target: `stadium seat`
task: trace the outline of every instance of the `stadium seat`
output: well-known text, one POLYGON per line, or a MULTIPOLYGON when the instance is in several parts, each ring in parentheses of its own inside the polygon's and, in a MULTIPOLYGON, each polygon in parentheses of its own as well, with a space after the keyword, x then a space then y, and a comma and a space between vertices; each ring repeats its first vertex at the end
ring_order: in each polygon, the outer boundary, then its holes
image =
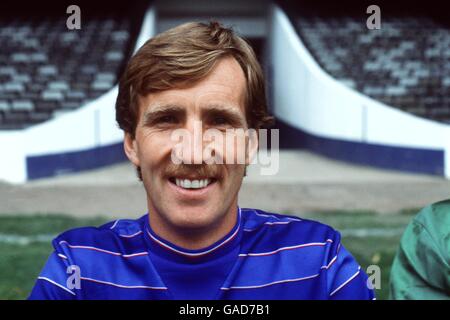
POLYGON ((345 15, 326 16, 314 13, 303 14, 299 13, 297 17, 297 29, 307 47, 324 70, 344 84, 377 100, 415 115, 450 124, 450 50, 450 29, 427 17, 417 16, 383 16, 381 30, 369 30, 361 17, 345 15))
POLYGON ((118 74, 129 53, 131 37, 131 21, 130 17, 113 14, 105 14, 101 16, 83 18, 82 30, 67 30, 64 17, 43 16, 30 19, 22 17, 0 18, 0 42, 2 46, 0 53, 0 129, 22 129, 43 122, 80 107, 111 89, 117 81, 118 74))

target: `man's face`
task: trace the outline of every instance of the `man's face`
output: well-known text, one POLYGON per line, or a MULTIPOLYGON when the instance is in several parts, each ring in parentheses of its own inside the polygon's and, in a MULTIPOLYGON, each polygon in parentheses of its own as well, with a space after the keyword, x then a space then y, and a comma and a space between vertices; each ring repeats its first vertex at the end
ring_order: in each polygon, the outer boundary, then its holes
POLYGON ((236 155, 245 145, 233 144, 233 148, 228 148, 225 143, 225 131, 235 128, 247 129, 245 109, 246 79, 240 66, 234 58, 225 58, 220 60, 210 74, 204 79, 187 88, 168 90, 150 94, 140 99, 140 112, 134 140, 127 134, 125 138, 125 149, 130 161, 141 168, 142 178, 147 194, 149 211, 154 215, 154 222, 169 228, 192 229, 201 229, 221 224, 237 206, 237 195, 241 185, 245 168, 245 163, 236 164, 236 155), (216 129, 215 133, 223 134, 224 144, 215 144, 214 152, 205 153, 205 148, 212 140, 207 141, 202 133, 211 129, 216 129), (183 151, 174 158, 173 149, 180 145, 181 140, 174 139, 174 133, 181 130, 189 134, 191 143, 187 145, 183 143, 183 151), (196 162, 195 158, 204 156, 204 154, 213 154, 216 159, 222 158, 222 164, 209 164, 196 162), (176 164, 173 159, 184 162, 176 164), (197 136, 193 133, 197 129, 197 136))

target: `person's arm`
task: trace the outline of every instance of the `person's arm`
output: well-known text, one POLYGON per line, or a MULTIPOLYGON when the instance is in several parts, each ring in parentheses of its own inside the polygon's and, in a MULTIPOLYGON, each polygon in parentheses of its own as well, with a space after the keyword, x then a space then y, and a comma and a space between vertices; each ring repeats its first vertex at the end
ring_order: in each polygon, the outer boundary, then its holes
POLYGON ((28 298, 30 300, 68 300, 77 299, 77 290, 67 288, 67 279, 70 277, 71 273, 67 273, 67 269, 70 265, 66 255, 59 249, 59 245, 54 239, 53 243, 55 250, 48 259, 43 269, 38 277, 34 286, 28 298))
POLYGON ((350 253, 345 248, 340 242, 340 236, 338 233, 334 240, 335 254, 331 256, 327 266, 327 284, 329 295, 329 299, 334 300, 374 300, 375 296, 374 291, 368 283, 368 277, 365 272, 350 253))
POLYGON ((400 245, 391 270, 390 289, 390 299, 450 299, 450 282, 449 284, 450 270, 445 249, 445 241, 449 246, 448 236, 449 232, 442 233, 442 230, 448 230, 450 227, 446 222, 446 215, 450 215, 450 211, 444 212, 439 210, 445 209, 441 204, 437 207, 430 206, 424 209, 419 214, 408 226, 402 237, 400 245))

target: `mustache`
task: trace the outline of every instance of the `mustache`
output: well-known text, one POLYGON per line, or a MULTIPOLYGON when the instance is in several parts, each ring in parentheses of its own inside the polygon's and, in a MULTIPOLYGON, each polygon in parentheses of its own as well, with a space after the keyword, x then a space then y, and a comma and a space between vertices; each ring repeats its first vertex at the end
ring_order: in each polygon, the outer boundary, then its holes
POLYGON ((169 177, 195 177, 218 178, 222 178, 222 169, 219 165, 213 164, 182 164, 178 165, 171 163, 166 166, 165 175, 169 177))

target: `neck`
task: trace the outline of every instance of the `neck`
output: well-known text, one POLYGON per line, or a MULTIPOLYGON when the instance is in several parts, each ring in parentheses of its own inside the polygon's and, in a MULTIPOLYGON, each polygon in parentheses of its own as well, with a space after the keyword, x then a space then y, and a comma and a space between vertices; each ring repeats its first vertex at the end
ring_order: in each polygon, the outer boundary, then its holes
POLYGON ((223 216, 222 218, 210 225, 197 228, 183 228, 183 226, 175 226, 161 217, 155 210, 149 210, 149 223, 154 233, 160 237, 180 247, 190 250, 195 250, 207 247, 220 240, 232 230, 236 223, 238 213, 237 210, 237 201, 234 201, 233 204, 223 216))

